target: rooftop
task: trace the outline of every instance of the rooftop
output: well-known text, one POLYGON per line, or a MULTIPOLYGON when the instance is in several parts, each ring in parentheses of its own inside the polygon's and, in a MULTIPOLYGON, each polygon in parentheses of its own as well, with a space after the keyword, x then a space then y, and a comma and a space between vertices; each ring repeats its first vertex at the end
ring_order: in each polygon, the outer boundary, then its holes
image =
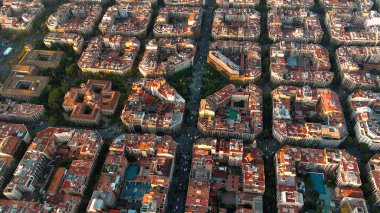
POLYGON ((204 134, 210 135, 215 133, 219 137, 230 137, 249 140, 253 140, 262 130, 262 104, 261 89, 252 84, 249 85, 245 88, 236 87, 231 83, 220 90, 204 99, 201 100, 199 112, 198 127, 204 134))
POLYGON ((163 212, 171 180, 177 143, 168 135, 160 136, 153 134, 122 134, 114 139, 112 143, 104 164, 100 178, 87 209, 94 209, 94 203, 103 202, 106 204, 96 208, 104 211, 108 211, 110 206, 112 206, 115 199, 120 199, 129 210, 141 211, 151 205, 156 206, 154 209, 158 209, 163 212), (127 163, 127 156, 135 157, 138 161, 127 163), (116 190, 122 187, 120 191, 116 190))
POLYGON ((379 118, 379 107, 380 93, 376 93, 370 90, 358 90, 351 94, 348 99, 352 112, 351 116, 355 123, 354 130, 355 128, 356 137, 360 143, 366 143, 371 150, 380 150, 380 141, 379 118))
POLYGON ((58 68, 60 64, 63 53, 62 51, 39 50, 32 49, 34 50, 28 51, 27 51, 23 58, 20 60, 19 64, 24 65, 32 65, 37 67, 41 69, 52 68, 58 68))
POLYGON ((128 97, 127 102, 122 112, 121 119, 124 125, 129 129, 135 132, 135 128, 141 128, 143 132, 168 132, 179 130, 183 120, 185 105, 185 101, 176 91, 176 90, 169 85, 164 78, 149 79, 144 78, 137 81, 132 84, 132 91, 128 97))
POLYGON ((36 0, 32 1, 22 0, 4 0, 1 8, 0 9, 0 20, 1 28, 6 29, 13 31, 30 31, 32 28, 35 22, 44 11, 44 7, 41 1, 36 0))
POLYGON ((47 86, 49 79, 49 78, 44 76, 26 75, 22 75, 13 73, 8 76, 8 77, 3 83, 0 88, 0 93, 3 97, 12 98, 20 100, 26 100, 31 98, 32 97, 38 97, 41 93, 43 89, 47 86))
POLYGON ((162 76, 171 75, 182 70, 187 68, 192 65, 193 61, 195 55, 196 47, 192 39, 172 38, 162 38, 158 40, 153 39, 149 41, 146 46, 144 54, 139 66, 140 73, 145 77, 157 77, 162 76))
POLYGON ((176 6, 204 6, 206 2, 205 0, 164 0, 165 5, 176 6))
POLYGON ((372 72, 380 67, 380 47, 371 47, 349 46, 340 46, 336 51, 336 59, 339 71, 342 78, 342 85, 351 90, 359 88, 379 88, 379 82, 377 72, 372 72))
POLYGON ((216 0, 216 4, 220 7, 228 8, 231 4, 234 7, 239 8, 248 7, 252 7, 257 5, 258 3, 259 5, 259 0, 216 0))
MULTIPOLYGON (((61 186, 65 194, 82 195, 83 192, 78 189, 85 189, 88 183, 85 179, 92 174, 92 164, 94 164, 98 156, 103 142, 102 139, 96 131, 64 128, 56 128, 50 127, 38 133, 30 146, 18 165, 11 181, 4 190, 4 193, 12 198, 19 193, 23 196, 27 192, 34 192, 38 184, 46 184, 50 181, 44 177, 45 172, 49 172, 48 165, 52 160, 62 160, 60 157, 71 159, 76 159, 69 165, 68 173, 64 178, 63 185, 57 186, 50 186, 54 188, 61 186), (66 156, 60 155, 62 148, 69 150, 66 156), (20 192, 19 188, 27 190, 20 192)), ((56 184, 54 181, 49 184, 56 184)), ((54 194, 54 196, 59 196, 59 194, 54 194)))
POLYGON ((351 11, 364 10, 370 10, 373 6, 375 2, 376 1, 370 0, 339 0, 341 1, 333 0, 320 0, 321 4, 324 8, 329 10, 336 9, 343 9, 351 11))
POLYGON ((242 83, 253 83, 258 80, 261 76, 261 47, 257 43, 249 41, 226 41, 218 40, 210 44, 207 62, 212 65, 226 77, 232 81, 242 83))
POLYGON ((348 134, 342 108, 340 104, 338 95, 333 91, 329 89, 313 89, 308 86, 301 87, 289 86, 280 86, 272 91, 273 117, 273 124, 274 136, 281 142, 298 144, 302 146, 309 146, 312 144, 321 146, 336 147, 346 138, 348 134))
POLYGON ((68 212, 77 211, 82 198, 78 197, 69 195, 58 196, 54 203, 42 203, 26 201, 0 199, 0 211, 5 212, 13 212, 11 211, 20 212, 46 212, 50 211, 61 212, 68 212))
POLYGON ((128 37, 120 35, 105 35, 103 36, 98 36, 92 39, 87 47, 83 52, 78 62, 77 61, 78 65, 83 72, 102 72, 120 74, 124 74, 130 71, 140 47, 140 42, 137 38, 133 37, 128 37))
POLYGON ((141 36, 145 34, 149 24, 151 20, 151 16, 152 10, 150 2, 134 2, 130 3, 120 3, 116 5, 109 7, 105 13, 99 25, 99 29, 101 30, 103 34, 118 34, 128 36, 141 36))
POLYGON ((260 34, 260 13, 253 9, 249 8, 219 8, 215 10, 212 28, 212 36, 216 39, 246 40, 253 40, 257 38, 260 34))
POLYGON ((289 9, 306 8, 310 8, 314 5, 314 1, 312 0, 267 0, 267 3, 268 7, 273 8, 285 8, 289 9))
POLYGON ((156 37, 185 37, 187 38, 198 37, 200 32, 202 17, 203 9, 200 7, 183 7, 167 6, 161 8, 157 17, 156 20, 153 31, 156 37))
POLYGON ((18 149, 22 146, 22 143, 28 144, 30 141, 30 136, 28 130, 24 124, 14 124, 10 123, 0 122, 0 151, 1 155, 6 155, 11 156, 16 158, 18 154, 24 154, 22 153, 17 153, 18 149))
POLYGON ((44 113, 45 109, 43 105, 32 104, 28 103, 16 103, 15 101, 7 100, 3 102, 0 102, 0 118, 10 121, 21 121, 25 122, 32 121, 34 117, 38 117, 44 113))
MULTIPOLYGON (((378 34, 376 30, 378 25, 378 21, 380 18, 379 12, 372 10, 365 10, 353 12, 347 10, 333 10, 326 12, 326 16, 325 21, 327 24, 327 28, 331 37, 332 42, 338 45, 369 45, 374 46, 378 44, 378 34)), ((339 6, 341 3, 339 1, 339 6)))
POLYGON ((328 50, 320 45, 314 44, 292 43, 280 42, 276 44, 273 44, 270 48, 270 61, 271 81, 275 84, 285 84, 300 85, 304 84, 320 86, 327 86, 333 81, 334 73, 330 70, 331 68, 328 50))
POLYGON ((290 41, 307 42, 305 43, 312 42, 317 43, 321 41, 324 33, 321 27, 320 21, 318 16, 309 11, 305 9, 291 9, 275 8, 277 9, 270 10, 268 16, 268 28, 269 38, 275 41, 290 41))
POLYGON ((304 195, 297 191, 296 180, 298 172, 312 171, 310 172, 319 171, 325 174, 333 174, 330 172, 335 171, 338 187, 345 187, 354 190, 359 189, 361 184, 359 168, 355 157, 352 156, 344 150, 316 149, 292 147, 290 146, 285 146, 276 152, 275 159, 277 186, 277 194, 286 195, 287 197, 282 199, 278 199, 278 206, 287 205, 297 206, 295 212, 301 209, 304 204, 304 195))
POLYGON ((189 184, 187 193, 186 206, 186 212, 190 212, 195 209, 210 208, 214 211, 221 210, 221 206, 218 206, 215 200, 219 200, 218 196, 220 196, 224 187, 227 192, 223 192, 223 200, 237 204, 242 205, 242 202, 246 202, 255 203, 253 207, 253 211, 260 211, 260 205, 256 203, 261 200, 265 189, 265 182, 263 153, 257 148, 250 146, 244 146, 242 140, 235 140, 233 139, 229 141, 210 138, 201 138, 194 144, 189 184))
POLYGON ((77 53, 81 53, 83 45, 84 45, 84 40, 82 35, 76 33, 56 32, 49 32, 44 38, 44 42, 45 46, 50 47, 51 47, 55 44, 65 44, 73 47, 74 51, 77 53))
POLYGON ((380 193, 380 154, 378 153, 371 158, 367 164, 368 176, 368 178, 372 188, 374 196, 376 199, 376 203, 379 203, 379 199, 377 195, 380 193))
POLYGON ((99 116, 99 114, 105 115, 109 115, 114 113, 118 104, 120 93, 119 91, 112 91, 112 82, 105 80, 97 80, 89 79, 86 84, 82 83, 80 88, 72 88, 66 92, 62 106, 63 106, 66 111, 71 111, 70 118, 74 119, 93 120, 99 116))
POLYGON ((95 23, 100 19, 102 8, 100 4, 94 4, 78 3, 72 2, 70 3, 62 4, 55 13, 51 14, 45 23, 51 32, 72 32, 82 34, 87 34, 91 32, 95 27, 95 23))

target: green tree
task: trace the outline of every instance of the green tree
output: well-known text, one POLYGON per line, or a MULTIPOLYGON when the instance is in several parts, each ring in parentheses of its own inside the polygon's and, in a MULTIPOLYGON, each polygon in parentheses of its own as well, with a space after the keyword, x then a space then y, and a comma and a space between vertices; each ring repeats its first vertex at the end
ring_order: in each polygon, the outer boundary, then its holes
POLYGON ((12 33, 8 30, 2 29, 1 32, 2 37, 7 40, 10 40, 12 37, 12 33))
POLYGON ((326 185, 329 187, 334 188, 338 185, 336 185, 336 180, 334 179, 329 178, 327 181, 326 185))
POLYGON ((40 102, 39 97, 33 97, 29 99, 29 103, 34 104, 39 104, 40 102))
POLYGON ((313 202, 307 201, 309 202, 306 202, 307 209, 310 210, 315 210, 317 208, 317 204, 313 202))
POLYGON ((252 205, 245 203, 247 204, 243 204, 243 207, 247 209, 252 209, 252 205))
POLYGON ((317 2, 314 6, 313 8, 314 12, 321 14, 325 13, 324 12, 324 9, 320 3, 319 2, 318 0, 317 2))
POLYGON ((314 185, 314 184, 311 178, 309 173, 308 172, 305 176, 304 174, 304 182, 306 187, 308 188, 312 188, 314 185))
POLYGON ((138 160, 135 156, 131 155, 127 155, 127 159, 129 163, 134 163, 138 160))
POLYGON ((210 95, 221 89, 230 83, 222 74, 213 67, 212 66, 208 66, 206 67, 207 71, 207 75, 206 73, 207 78, 204 78, 204 81, 202 93, 202 98, 205 98, 210 95))
POLYGON ((71 76, 72 76, 76 73, 77 67, 78 66, 74 63, 70 63, 67 67, 66 65, 65 71, 66 75, 71 76))
POLYGON ((61 103, 63 98, 61 93, 60 88, 55 88, 49 93, 48 100, 48 105, 51 110, 61 110, 61 103))
POLYGON ((189 87, 192 82, 192 69, 186 69, 167 77, 167 80, 170 85, 174 88, 175 88, 178 93, 186 100, 188 101, 190 97, 191 93, 191 91, 189 87))
POLYGON ((261 135, 260 133, 260 138, 265 139, 269 139, 272 134, 271 128, 264 128, 262 131, 261 135))
POLYGON ((360 143, 359 146, 359 151, 363 153, 365 153, 369 151, 369 146, 368 145, 364 143, 360 143))
POLYGON ((312 190, 307 194, 309 194, 309 198, 312 200, 318 200, 319 198, 319 192, 313 189, 314 190, 312 190))
POLYGON ((270 79, 270 70, 269 72, 270 64, 270 59, 268 58, 264 58, 262 61, 262 79, 266 80, 264 81, 269 81, 270 79))
POLYGON ((349 135, 346 139, 346 141, 347 145, 352 146, 356 145, 356 143, 355 139, 350 136, 349 135))
POLYGON ((60 63, 60 69, 59 67, 57 71, 61 71, 65 69, 64 68, 67 64, 68 60, 68 56, 66 52, 65 51, 62 55, 60 63))
POLYGON ((49 127, 50 126, 56 126, 59 122, 58 118, 55 116, 50 116, 48 120, 49 127))
POLYGON ((362 191, 363 189, 364 194, 371 194, 372 188, 370 183, 366 182, 367 183, 363 183, 361 187, 362 191))

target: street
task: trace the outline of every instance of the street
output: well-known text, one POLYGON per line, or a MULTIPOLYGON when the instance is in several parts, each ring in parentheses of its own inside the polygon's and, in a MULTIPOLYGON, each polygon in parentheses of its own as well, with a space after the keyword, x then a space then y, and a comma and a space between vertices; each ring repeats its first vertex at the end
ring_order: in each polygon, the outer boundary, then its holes
POLYGON ((192 150, 193 143, 197 140, 198 136, 197 129, 198 110, 201 97, 201 92, 203 84, 203 79, 205 72, 205 68, 209 46, 211 39, 211 32, 215 0, 207 1, 204 11, 202 21, 202 26, 200 39, 197 43, 197 51, 194 60, 192 82, 190 86, 191 92, 190 101, 185 105, 190 113, 187 118, 180 136, 174 136, 173 139, 178 143, 176 167, 173 177, 171 187, 169 191, 168 199, 169 203, 165 212, 184 212, 185 210, 187 187, 188 187, 189 173, 191 164, 192 150))

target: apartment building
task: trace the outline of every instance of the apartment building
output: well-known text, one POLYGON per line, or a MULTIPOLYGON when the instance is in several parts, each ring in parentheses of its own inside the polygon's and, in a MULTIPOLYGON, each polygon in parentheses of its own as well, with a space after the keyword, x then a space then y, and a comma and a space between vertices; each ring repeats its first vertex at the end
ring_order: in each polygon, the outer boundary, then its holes
POLYGON ((110 73, 122 75, 130 71, 138 53, 140 49, 140 41, 135 37, 128 37, 120 35, 101 35, 92 39, 85 50, 83 52, 80 58, 77 63, 82 72, 94 72, 92 73, 101 72, 110 73))
POLYGON ((333 91, 329 89, 313 89, 309 86, 298 87, 292 86, 286 86, 282 85, 272 91, 273 121, 273 135, 280 143, 289 144, 293 144, 299 146, 328 147, 336 147, 345 140, 348 134, 342 107, 339 101, 338 95, 333 91))
POLYGON ((5 199, 0 199, 0 208, 5 212, 44 212, 48 211, 55 212, 76 213, 79 209, 78 209, 81 202, 81 198, 79 197, 67 195, 59 196, 59 199, 49 202, 42 203, 30 201, 9 200, 5 199))
POLYGON ((0 9, 0 25, 2 29, 17 33, 26 32, 30 32, 33 28, 34 23, 38 20, 45 10, 44 6, 41 1, 37 0, 30 1, 18 0, 4 0, 0 9))
POLYGON ((84 4, 101 4, 103 6, 109 5, 111 1, 109 0, 70 0, 70 2, 72 2, 84 4))
MULTIPOLYGON (((98 181, 92 194, 91 199, 87 208, 87 212, 97 212, 103 210, 111 209, 116 208, 117 201, 121 193, 121 190, 125 175, 128 164, 127 158, 125 156, 125 151, 123 146, 121 150, 113 150, 114 144, 117 139, 111 144, 110 151, 107 156, 102 169, 100 177, 98 181)), ((116 145, 122 145, 121 142, 116 145)))
POLYGON ((0 102, 0 119, 3 120, 14 122, 34 122, 39 121, 43 119, 45 115, 45 109, 43 105, 32 104, 28 103, 18 103, 14 101, 10 100, 7 100, 3 102, 0 102))
POLYGON ((371 0, 344 0, 340 1, 328 0, 318 0, 320 1, 320 3, 325 10, 345 10, 349 11, 368 10, 372 9, 375 3, 375 1, 371 0))
POLYGON ((184 117, 185 105, 185 100, 176 91, 176 90, 169 85, 164 78, 151 79, 143 78, 132 83, 132 90, 127 99, 127 102, 122 112, 121 117, 123 124, 127 127, 128 131, 137 132, 161 133, 170 134, 180 131, 184 117))
POLYGON ((320 24, 319 17, 310 11, 304 8, 298 9, 290 9, 276 8, 269 11, 268 16, 268 30, 269 38, 275 42, 282 41, 294 42, 313 43, 319 43, 322 38, 324 33, 322 29, 320 24))
POLYGON ((326 13, 325 20, 325 24, 327 28, 329 34, 331 38, 331 42, 336 45, 351 45, 370 46, 374 46, 378 45, 379 41, 378 27, 380 19, 380 16, 378 12, 373 10, 361 10, 354 12, 349 11, 351 10, 332 10, 327 12, 326 13))
POLYGON ((261 75, 261 46, 254 42, 246 41, 226 41, 218 40, 212 43, 211 43, 207 57, 207 63, 211 65, 224 76, 231 81, 243 84, 248 84, 253 83, 260 79, 261 75))
POLYGON ((354 129, 358 142, 367 144, 370 149, 376 151, 380 150, 380 133, 378 129, 378 111, 379 107, 378 104, 378 100, 380 100, 380 93, 376 93, 372 91, 368 90, 359 90, 349 95, 348 99, 351 110, 351 118, 354 124, 354 129))
POLYGON ((33 150, 31 151, 27 151, 18 165, 11 181, 4 189, 3 194, 9 199, 21 200, 23 194, 26 193, 33 192, 36 188, 40 179, 42 179, 43 173, 50 159, 47 155, 43 152, 33 150))
POLYGON ((114 139, 110 146, 109 152, 104 163, 100 178, 87 208, 87 212, 112 211, 128 211, 153 212, 164 212, 167 204, 167 196, 172 179, 175 163, 176 148, 177 144, 169 135, 159 136, 153 134, 146 134, 142 135, 136 134, 122 134, 114 139), (126 156, 133 156, 139 160, 133 163, 128 163, 126 156), (125 204, 121 208, 115 204, 117 200, 125 204))
POLYGON ((326 188, 322 182, 322 186, 325 191, 319 199, 325 199, 324 208, 330 211, 349 212, 359 212, 368 213, 367 207, 360 188, 362 183, 360 177, 359 167, 356 158, 347 153, 345 150, 333 149, 318 149, 302 148, 289 146, 285 146, 275 153, 275 158, 277 201, 279 212, 300 212, 304 206, 307 194, 302 186, 302 180, 298 174, 307 174, 322 177, 321 182, 329 175, 336 176, 336 188, 326 188))
POLYGON ((203 11, 202 7, 187 7, 183 6, 179 7, 173 6, 166 6, 161 8, 157 17, 154 25, 153 32, 156 38, 168 37, 170 38, 175 37, 192 38, 196 38, 200 36, 201 26, 203 11))
POLYGON ((259 1, 257 0, 216 0, 216 5, 219 7, 227 8, 229 7, 238 8, 242 8, 253 7, 259 4, 259 1))
POLYGON ((378 206, 380 205, 380 154, 378 153, 377 153, 370 159, 366 166, 367 174, 368 172, 367 176, 371 185, 372 193, 372 195, 375 201, 374 203, 377 207, 378 206))
POLYGON ((314 5, 314 1, 312 0, 294 0, 290 1, 284 0, 267 0, 267 5, 268 7, 273 9, 274 8, 294 9, 304 8, 307 9, 311 9, 314 5))
POLYGON ((205 6, 206 2, 206 0, 164 0, 165 5, 172 6, 205 6))
POLYGON ((151 20, 152 11, 152 7, 150 2, 143 2, 121 3, 115 5, 108 8, 103 17, 99 25, 99 28, 103 34, 117 34, 127 36, 134 36, 141 37, 147 34, 147 29, 151 20))
POLYGON ((265 188, 265 182, 263 152, 254 146, 244 146, 242 140, 233 140, 228 141, 209 138, 201 138, 193 145, 193 153, 186 202, 186 208, 185 212, 223 212, 224 208, 222 203, 235 205, 242 212, 249 211, 258 212, 262 211, 262 198, 265 188), (253 207, 249 210, 244 206, 248 204, 253 207), (227 197, 236 197, 232 201, 227 197))
POLYGON ((5 187, 11 179, 14 172, 17 166, 18 160, 25 152, 25 146, 30 143, 31 139, 29 132, 24 124, 16 124, 0 122, 0 190, 3 191, 5 187))
POLYGON ((211 33, 213 38, 216 39, 242 40, 253 40, 257 39, 260 35, 260 13, 254 9, 248 8, 219 8, 215 10, 211 33))
POLYGON ((191 39, 173 38, 162 38, 158 40, 153 39, 148 42, 145 48, 145 52, 139 65, 139 70, 141 74, 145 77, 152 77, 169 76, 186 69, 192 67, 196 49, 195 43, 191 39))
POLYGON ((73 49, 76 54, 81 54, 84 43, 84 40, 82 35, 75 33, 68 33, 62 32, 64 33, 53 32, 49 32, 44 38, 44 43, 46 47, 50 48, 54 45, 67 45, 73 48, 73 49))
MULTIPOLYGON (((140 0, 116 0, 117 5, 118 4, 123 3, 138 3, 142 1, 140 0)), ((152 6, 156 6, 157 4, 157 0, 147 0, 147 2, 150 2, 152 6)))
POLYGON ((342 85, 350 90, 359 89, 374 89, 379 87, 379 78, 374 70, 378 69, 380 62, 380 48, 378 47, 347 46, 342 46, 337 49, 335 54, 339 73, 342 79, 342 85))
POLYGON ((365 199, 355 198, 346 197, 341 201, 340 208, 341 212, 360 212, 367 213, 369 212, 367 208, 366 200, 365 199))
POLYGON ((303 85, 308 85, 318 87, 326 87, 330 85, 334 77, 334 73, 331 71, 331 67, 329 59, 329 51, 320 45, 314 44, 310 44, 287 42, 284 41, 274 44, 270 48, 270 63, 271 83, 275 85, 285 84, 302 86, 303 85))
POLYGON ((52 32, 58 32, 77 33, 83 35, 88 35, 95 29, 97 21, 101 18, 102 8, 100 4, 96 4, 80 3, 70 2, 72 3, 66 3, 61 5, 55 13, 51 14, 45 22, 48 28, 52 32))
MULTIPOLYGON (((12 200, 18 200, 31 201, 24 195, 29 194, 47 196, 47 203, 57 205, 64 205, 64 196, 71 196, 79 197, 74 199, 76 203, 80 203, 80 198, 87 187, 103 143, 103 141, 100 136, 96 131, 64 128, 55 128, 51 127, 39 132, 28 149, 18 165, 12 179, 5 188, 3 194, 8 198, 12 200), (69 163, 68 169, 58 167, 57 171, 60 173, 54 172, 56 168, 54 161, 66 161, 68 160, 73 161, 69 163), (40 191, 40 189, 47 187, 47 191, 40 191)), ((73 205, 74 212, 77 205, 73 205)))
POLYGON ((256 86, 251 84, 244 88, 239 87, 229 84, 220 90, 204 99, 201 100, 199 110, 199 116, 197 125, 200 132, 205 135, 208 136, 220 138, 233 138, 247 140, 253 140, 262 132, 262 90, 256 86))

